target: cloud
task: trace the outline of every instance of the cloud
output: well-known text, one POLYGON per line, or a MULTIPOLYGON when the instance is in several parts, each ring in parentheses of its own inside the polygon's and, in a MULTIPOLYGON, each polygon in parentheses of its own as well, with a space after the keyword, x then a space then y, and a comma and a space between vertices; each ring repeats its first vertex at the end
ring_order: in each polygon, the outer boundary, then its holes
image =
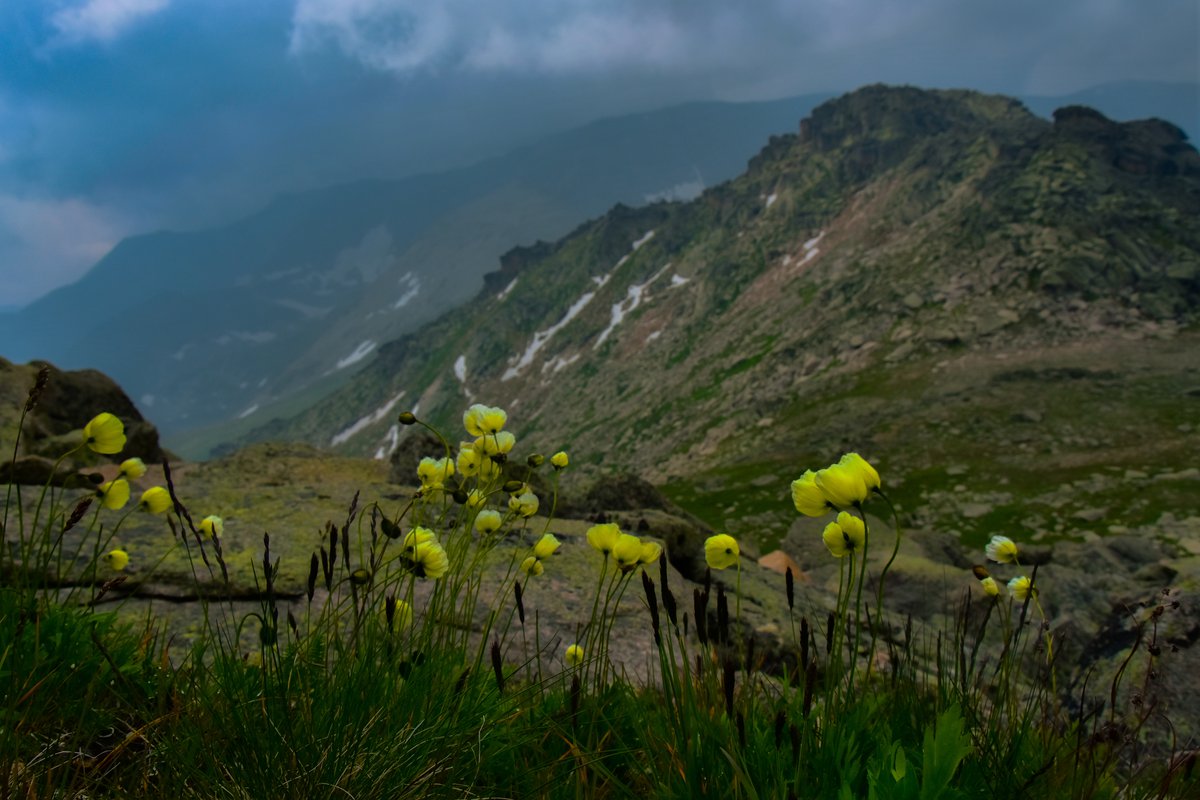
POLYGON ((331 45, 368 66, 400 73, 436 72, 448 68, 470 71, 504 71, 562 74, 648 67, 667 70, 687 69, 697 64, 718 65, 752 52, 756 41, 779 36, 769 31, 785 24, 793 43, 813 35, 785 0, 734 8, 717 0, 524 0, 520 2, 482 2, 478 0, 447 0, 435 4, 424 0, 297 0, 292 19, 291 46, 292 53, 314 52, 331 45))
POLYGON ((122 237, 128 233, 128 227, 117 213, 77 198, 57 199, 30 199, 0 193, 0 306, 22 305, 57 286, 77 280, 122 237))
POLYGON ((110 42, 139 20, 163 10, 170 0, 86 0, 83 3, 58 10, 50 17, 50 21, 58 33, 56 40, 61 43, 70 44, 91 40, 102 42, 110 42))

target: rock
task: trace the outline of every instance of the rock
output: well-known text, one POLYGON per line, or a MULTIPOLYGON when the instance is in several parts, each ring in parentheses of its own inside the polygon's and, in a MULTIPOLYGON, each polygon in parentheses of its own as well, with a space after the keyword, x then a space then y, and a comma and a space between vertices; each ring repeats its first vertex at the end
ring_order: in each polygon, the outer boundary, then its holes
POLYGON ((1086 508, 1077 510, 1071 514, 1071 518, 1078 521, 1090 523, 1098 522, 1105 517, 1107 513, 1107 509, 1101 508, 1086 508))
POLYGON ((1025 409, 1016 412, 1010 416, 1010 421, 1021 423, 1039 423, 1043 420, 1043 416, 1041 412, 1034 409, 1025 409))
POLYGON ((910 292, 902 300, 903 304, 909 309, 914 310, 921 308, 924 304, 923 298, 915 292, 910 292))
POLYGON ((970 519, 976 519, 984 516, 992 511, 992 507, 984 503, 965 503, 960 506, 960 512, 963 517, 970 519))
POLYGON ((790 568, 795 579, 806 583, 811 580, 808 576, 791 557, 781 550, 775 550, 758 559, 758 565, 783 575, 790 568))
POLYGON ((445 455, 445 448, 440 439, 427 429, 415 425, 403 427, 396 447, 389 460, 391 467, 389 474, 389 482, 407 485, 418 484, 417 467, 423 457, 439 458, 445 455))

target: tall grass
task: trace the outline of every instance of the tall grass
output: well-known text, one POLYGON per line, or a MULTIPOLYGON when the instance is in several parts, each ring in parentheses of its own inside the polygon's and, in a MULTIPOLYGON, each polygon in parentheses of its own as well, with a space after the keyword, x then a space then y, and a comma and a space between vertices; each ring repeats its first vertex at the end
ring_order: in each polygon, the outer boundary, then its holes
POLYGON ((566 456, 517 458, 501 411, 473 406, 464 421, 473 441, 429 455, 418 471, 422 489, 402 503, 352 499, 342 519, 321 529, 304 577, 303 613, 293 614, 279 596, 280 568, 267 533, 255 571, 257 606, 247 611, 235 598, 217 527, 196 523, 164 464, 175 546, 185 551, 203 607, 203 623, 187 647, 165 634, 164 621, 148 615, 133 625, 95 601, 118 587, 120 559, 104 558, 125 514, 84 493, 44 488, 35 502, 14 485, 6 488, 0 595, 0 797, 735 797, 739 798, 1190 797, 1200 788, 1194 753, 1138 751, 1139 710, 1117 707, 1118 683, 1153 661, 1153 619, 1110 686, 1057 688, 1052 631, 1036 616, 1038 583, 1021 601, 969 587, 952 629, 927 632, 888 615, 882 579, 866 570, 868 551, 888 536, 866 528, 865 504, 885 502, 873 485, 859 496, 815 495, 814 515, 832 503, 845 511, 825 534, 833 557, 840 552, 842 580, 823 620, 795 613, 793 574, 779 581, 788 609, 787 634, 769 655, 742 615, 737 540, 710 541, 708 574, 700 585, 681 584, 657 544, 599 524, 587 536, 596 551, 590 615, 571 643, 542 641, 529 581, 553 568, 558 542, 530 524, 538 505, 529 484, 541 483, 553 509, 566 456), (609 653, 613 635, 644 637, 656 666, 648 683, 635 683, 609 653), (616 628, 616 608, 630 595, 643 599, 643 623, 616 628))

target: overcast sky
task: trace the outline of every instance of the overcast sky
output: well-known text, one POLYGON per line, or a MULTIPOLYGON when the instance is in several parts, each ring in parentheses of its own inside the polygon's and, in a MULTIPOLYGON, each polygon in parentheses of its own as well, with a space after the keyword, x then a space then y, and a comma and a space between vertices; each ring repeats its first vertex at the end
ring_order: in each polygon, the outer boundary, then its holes
POLYGON ((571 0, 1 0, 0 5, 0 307, 22 304, 79 276, 123 236, 165 227, 193 228, 237 219, 282 192, 366 177, 390 177, 476 161, 542 135, 596 118, 695 100, 759 100, 887 82, 1017 93, 1063 94, 1113 80, 1197 81, 1200 24, 1194 0, 571 0))

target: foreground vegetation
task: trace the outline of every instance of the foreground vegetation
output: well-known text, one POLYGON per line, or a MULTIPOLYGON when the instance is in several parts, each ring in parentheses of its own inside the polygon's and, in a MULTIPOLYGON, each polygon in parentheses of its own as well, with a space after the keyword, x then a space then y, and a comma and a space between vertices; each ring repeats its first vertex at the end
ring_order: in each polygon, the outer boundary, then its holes
MULTIPOLYGON (((822 537, 842 571, 833 614, 818 620, 794 612, 792 574, 779 581, 790 611, 783 650, 765 652, 742 621, 739 542, 727 533, 711 537, 704 548, 710 571, 698 587, 675 586, 660 544, 600 523, 587 531, 597 565, 574 641, 542 641, 534 602, 539 575, 556 567, 557 537, 529 523, 541 505, 530 484, 545 486, 552 516, 566 453, 519 459, 503 411, 474 405, 463 418, 470 440, 421 461, 417 495, 396 503, 355 497, 342 521, 327 526, 303 584, 306 613, 293 615, 281 600, 279 564, 266 533, 256 570, 258 606, 247 613, 231 591, 219 516, 195 517, 164 464, 164 486, 147 490, 129 511, 129 482, 146 468, 134 458, 121 463, 120 475, 87 493, 6 489, 0 595, 0 797, 743 797, 747 798, 1190 797, 1200 788, 1194 753, 1146 749, 1138 735, 1149 711, 1117 706, 1119 684, 1149 679, 1156 658, 1153 628, 1165 605, 1145 608, 1144 631, 1112 686, 1060 689, 1053 633, 1042 616, 1036 570, 1024 575, 1017 546, 1000 535, 987 546, 996 574, 977 567, 973 594, 952 630, 923 633, 884 614, 883 580, 866 574, 868 549, 897 549, 901 532, 869 530, 863 507, 889 507, 876 470, 854 454, 792 483, 797 512, 830 519, 822 537), (115 545, 122 521, 132 513, 162 514, 191 565, 205 620, 186 647, 153 615, 134 626, 98 603, 119 589, 130 555, 115 545), (636 680, 609 656, 611 641, 642 637, 653 654, 649 680, 636 680), (614 611, 629 591, 644 597, 642 624, 632 625, 614 611), (499 542, 516 539, 522 547, 500 550, 499 542)), ((77 447, 115 456, 125 443, 120 420, 102 413, 85 428, 77 447)), ((26 414, 38 400, 40 385, 30 392, 26 414)))

